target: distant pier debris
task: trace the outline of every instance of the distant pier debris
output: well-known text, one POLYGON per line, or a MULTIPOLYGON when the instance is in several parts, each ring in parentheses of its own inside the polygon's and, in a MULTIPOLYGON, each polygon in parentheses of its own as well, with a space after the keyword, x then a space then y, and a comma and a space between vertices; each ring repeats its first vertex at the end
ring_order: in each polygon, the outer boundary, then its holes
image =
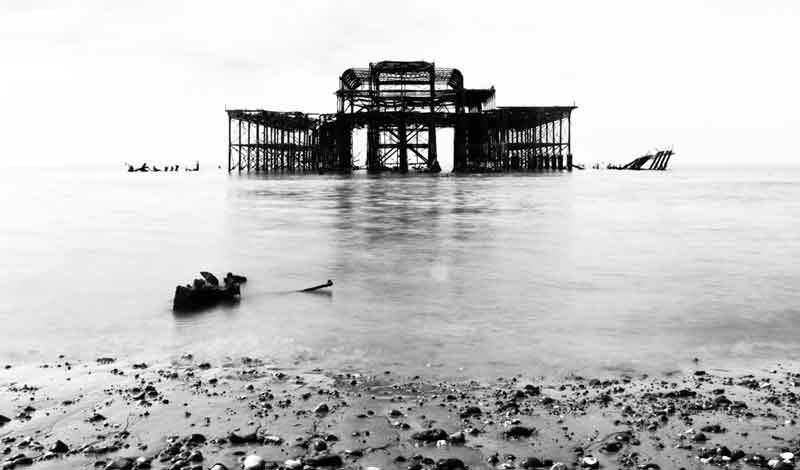
POLYGON ((571 113, 577 106, 496 107, 494 87, 479 89, 465 88, 463 76, 458 69, 437 67, 433 62, 415 61, 381 61, 364 68, 350 68, 341 73, 337 92, 338 112, 330 114, 307 114, 299 112, 281 112, 258 109, 226 109, 229 120, 228 171, 266 172, 295 171, 321 172, 330 171, 348 172, 353 170, 353 129, 366 129, 366 167, 367 171, 430 172, 442 171, 437 156, 436 128, 453 128, 454 172, 485 172, 563 170, 572 170, 571 113))
POLYGON ((654 170, 661 171, 666 170, 670 159, 674 154, 673 150, 659 150, 655 153, 649 153, 637 158, 630 162, 622 166, 614 165, 609 165, 608 169, 629 170, 654 170))
MULTIPOLYGON (((168 165, 163 167, 163 170, 156 166, 155 163, 151 168, 147 163, 143 163, 140 167, 135 167, 131 164, 125 163, 127 167, 127 172, 172 172, 179 171, 180 165, 168 165)), ((195 171, 199 170, 199 161, 194 169, 196 170, 187 169, 187 171, 195 171)))

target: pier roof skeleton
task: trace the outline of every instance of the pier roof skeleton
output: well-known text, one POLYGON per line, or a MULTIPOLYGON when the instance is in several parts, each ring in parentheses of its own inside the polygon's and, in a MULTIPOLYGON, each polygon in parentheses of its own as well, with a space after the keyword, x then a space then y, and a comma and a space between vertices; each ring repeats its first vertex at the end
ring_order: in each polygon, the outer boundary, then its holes
POLYGON ((227 110, 229 121, 229 170, 282 171, 348 171, 353 168, 352 133, 355 128, 367 128, 367 169, 373 171, 414 169, 435 172, 440 170, 437 154, 436 128, 454 128, 454 171, 501 171, 563 169, 572 169, 571 136, 571 113, 576 106, 522 107, 496 107, 494 87, 473 89, 465 88, 463 75, 458 69, 437 67, 432 61, 381 61, 364 68, 348 68, 341 74, 337 92, 337 113, 313 114, 241 109, 227 110))
POLYGON ((381 61, 375 64, 370 64, 370 68, 351 68, 344 71, 341 77, 344 85, 350 90, 354 90, 363 86, 365 82, 400 80, 406 80, 413 83, 415 76, 423 80, 427 80, 432 69, 436 84, 440 86, 445 85, 452 89, 463 89, 463 76, 458 69, 450 68, 436 68, 433 63, 419 61, 415 62, 381 61), (385 75, 385 79, 380 78, 385 75))
POLYGON ((311 114, 306 114, 299 112, 280 112, 261 110, 256 109, 252 110, 243 109, 241 110, 229 110, 228 115, 233 119, 268 127, 278 128, 287 130, 292 129, 296 130, 301 129, 312 129, 316 124, 318 118, 311 114))

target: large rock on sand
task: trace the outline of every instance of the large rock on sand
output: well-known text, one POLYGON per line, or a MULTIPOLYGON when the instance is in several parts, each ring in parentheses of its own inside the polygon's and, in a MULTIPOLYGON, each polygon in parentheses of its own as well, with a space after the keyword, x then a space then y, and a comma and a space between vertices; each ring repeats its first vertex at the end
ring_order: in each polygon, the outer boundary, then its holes
POLYGON ((263 458, 257 455, 250 455, 245 458, 243 465, 243 470, 260 470, 264 469, 266 464, 263 458))
POLYGON ((448 434, 445 430, 438 428, 433 429, 429 429, 414 433, 411 438, 418 441, 427 442, 436 442, 441 440, 445 440, 448 438, 448 434))
POLYGON ((127 457, 122 457, 112 460, 105 468, 105 470, 132 470, 134 463, 134 459, 127 457))
POLYGON ((334 454, 328 455, 322 455, 305 459, 303 463, 311 467, 339 467, 343 465, 343 461, 341 457, 334 454))

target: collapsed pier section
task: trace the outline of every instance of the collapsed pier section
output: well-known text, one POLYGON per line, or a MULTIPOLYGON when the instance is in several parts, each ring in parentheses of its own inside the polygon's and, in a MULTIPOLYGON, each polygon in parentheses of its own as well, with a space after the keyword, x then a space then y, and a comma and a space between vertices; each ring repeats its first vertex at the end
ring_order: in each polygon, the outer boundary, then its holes
POLYGON ((613 165, 609 165, 607 169, 630 170, 646 170, 665 171, 670 160, 674 153, 672 149, 667 150, 658 150, 655 154, 649 153, 637 158, 626 164, 621 166, 613 165))
POLYGON ((461 72, 452 68, 440 68, 429 62, 382 61, 363 69, 351 68, 342 73, 336 93, 338 106, 335 114, 310 114, 247 109, 227 110, 229 123, 228 171, 349 171, 353 169, 353 129, 366 129, 367 143, 366 168, 370 171, 440 171, 435 129, 452 127, 454 172, 484 172, 550 170, 568 170, 572 168, 571 114, 576 106, 522 107, 496 107, 494 89, 465 89, 461 72))

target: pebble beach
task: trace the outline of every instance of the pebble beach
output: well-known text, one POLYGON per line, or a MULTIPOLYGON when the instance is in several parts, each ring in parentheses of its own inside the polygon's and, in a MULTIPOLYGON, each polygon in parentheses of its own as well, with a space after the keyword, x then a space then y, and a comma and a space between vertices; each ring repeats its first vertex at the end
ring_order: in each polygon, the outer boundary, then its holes
POLYGON ((64 357, 37 366, 8 364, 0 372, 0 468, 46 469, 73 468, 134 469, 335 469, 402 470, 635 468, 639 469, 722 468, 793 468, 800 446, 797 429, 799 374, 792 368, 780 365, 748 374, 703 369, 701 360, 694 371, 647 376, 586 377, 570 376, 556 381, 543 377, 508 376, 489 381, 439 381, 417 376, 400 376, 390 371, 334 371, 281 367, 248 357, 211 362, 186 354, 165 363, 129 363, 109 356, 79 363, 64 357))

